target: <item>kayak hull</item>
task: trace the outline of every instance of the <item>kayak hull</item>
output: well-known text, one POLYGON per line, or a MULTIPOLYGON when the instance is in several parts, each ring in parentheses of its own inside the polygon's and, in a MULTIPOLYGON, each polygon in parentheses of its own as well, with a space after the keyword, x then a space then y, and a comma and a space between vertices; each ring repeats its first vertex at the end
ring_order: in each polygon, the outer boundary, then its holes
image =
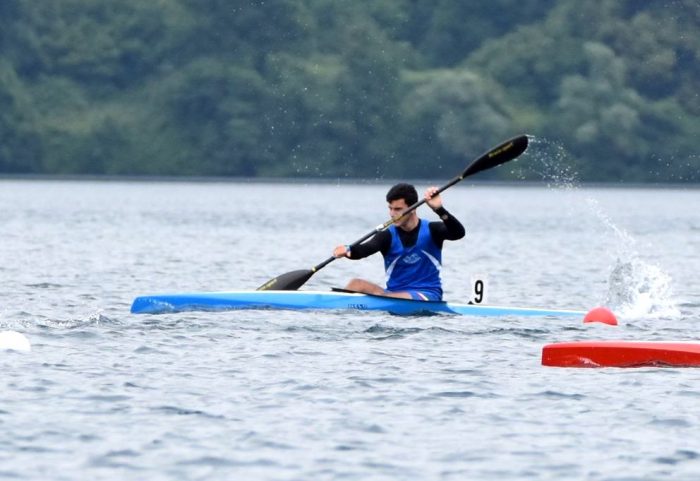
POLYGON ((581 341, 550 344, 543 347, 542 352, 542 365, 556 367, 700 367, 700 344, 685 342, 643 342, 621 341, 581 341))
POLYGON ((398 315, 441 314, 484 316, 551 316, 555 317, 568 316, 583 318, 585 311, 486 306, 436 301, 419 301, 355 293, 319 291, 229 291, 223 292, 178 293, 141 296, 134 299, 130 312, 137 314, 159 314, 190 311, 222 311, 248 309, 313 310, 383 311, 398 315))

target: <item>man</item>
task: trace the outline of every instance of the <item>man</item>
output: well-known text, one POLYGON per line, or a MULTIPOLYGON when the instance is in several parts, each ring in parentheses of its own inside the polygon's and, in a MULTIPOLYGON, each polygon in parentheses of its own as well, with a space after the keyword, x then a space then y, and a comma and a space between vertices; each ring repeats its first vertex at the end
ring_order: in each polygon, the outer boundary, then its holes
POLYGON ((425 193, 426 204, 440 217, 441 221, 432 222, 419 218, 415 210, 401 217, 407 208, 417 202, 418 196, 414 185, 399 183, 391 188, 386 195, 390 216, 398 220, 387 229, 379 232, 365 243, 351 247, 342 245, 335 248, 333 257, 347 257, 354 260, 367 257, 379 251, 384 257, 387 282, 386 290, 378 285, 362 279, 352 279, 347 285, 345 289, 371 294, 419 300, 442 300, 442 288, 440 274, 442 259, 442 248, 444 240, 458 240, 465 236, 465 230, 461 223, 444 208, 436 187, 429 187, 425 193))

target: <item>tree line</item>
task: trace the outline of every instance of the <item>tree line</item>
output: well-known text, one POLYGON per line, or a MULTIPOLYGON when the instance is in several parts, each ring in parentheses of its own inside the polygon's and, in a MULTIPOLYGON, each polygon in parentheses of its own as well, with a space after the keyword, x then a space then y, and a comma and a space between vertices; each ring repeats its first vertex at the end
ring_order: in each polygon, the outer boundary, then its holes
MULTIPOLYGON (((0 173, 368 178, 446 178, 461 170, 467 160, 507 138, 525 132, 561 146, 561 161, 583 181, 648 182, 698 182, 700 175, 697 120, 700 110, 700 4, 695 0, 644 2, 633 0, 492 0, 483 3, 452 0, 166 0, 147 2, 138 0, 3 0, 0 4, 0 173)), ((537 177, 538 173, 496 168, 483 176, 499 179, 537 177)))

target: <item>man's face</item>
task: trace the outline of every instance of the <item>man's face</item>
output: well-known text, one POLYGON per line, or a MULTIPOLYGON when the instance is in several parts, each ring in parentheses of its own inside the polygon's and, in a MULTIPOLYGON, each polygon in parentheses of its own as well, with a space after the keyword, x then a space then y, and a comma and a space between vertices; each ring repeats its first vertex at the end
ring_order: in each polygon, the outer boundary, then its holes
MULTIPOLYGON (((401 216, 405 210, 410 206, 406 204, 405 199, 399 199, 397 200, 391 201, 388 205, 390 215, 393 220, 401 216)), ((395 223, 395 225, 399 227, 403 226, 408 223, 415 211, 412 211, 411 213, 395 223)))

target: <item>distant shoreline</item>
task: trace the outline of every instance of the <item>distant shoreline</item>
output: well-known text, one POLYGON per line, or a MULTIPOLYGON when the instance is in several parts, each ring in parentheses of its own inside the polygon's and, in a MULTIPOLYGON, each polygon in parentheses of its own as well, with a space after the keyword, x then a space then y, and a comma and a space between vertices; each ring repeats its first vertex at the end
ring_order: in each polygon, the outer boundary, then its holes
MULTIPOLYGON (((363 185, 390 185, 400 181, 404 181, 420 185, 427 184, 439 184, 447 179, 373 179, 351 178, 301 178, 198 176, 113 175, 73 174, 14 174, 0 173, 0 181, 52 181, 61 182, 65 181, 78 182, 86 181, 103 182, 201 183, 245 183, 278 184, 363 185)), ((653 188, 676 189, 700 189, 700 183, 690 182, 686 183, 680 182, 671 183, 643 182, 628 183, 622 182, 578 182, 572 185, 585 188, 653 188)), ((516 180, 476 180, 463 181, 463 185, 471 186, 536 187, 551 185, 566 185, 548 181, 516 180)))

